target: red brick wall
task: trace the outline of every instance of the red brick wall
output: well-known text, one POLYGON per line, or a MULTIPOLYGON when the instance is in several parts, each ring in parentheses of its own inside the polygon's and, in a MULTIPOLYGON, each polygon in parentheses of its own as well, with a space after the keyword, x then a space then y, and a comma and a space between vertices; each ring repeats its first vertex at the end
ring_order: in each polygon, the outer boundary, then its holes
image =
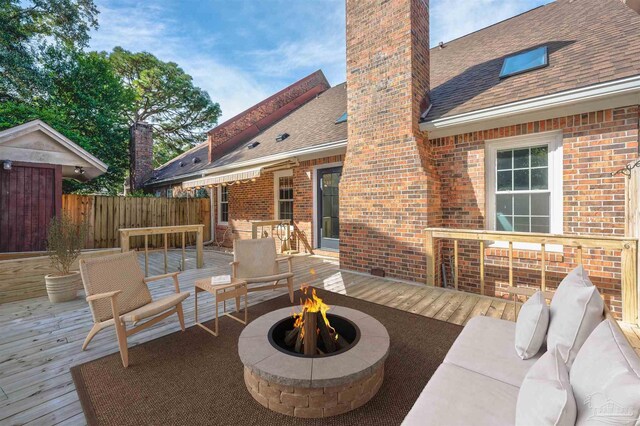
POLYGON ((439 224, 439 200, 438 179, 432 166, 424 135, 420 131, 418 122, 429 86, 429 51, 428 2, 423 0, 388 1, 370 0, 347 0, 347 31, 348 145, 340 188, 340 252, 341 268, 368 272, 374 267, 384 269, 388 275, 415 280, 423 280, 425 272, 424 239, 422 231, 426 226, 439 224))
MULTIPOLYGON (((620 175, 613 177, 612 173, 638 157, 639 106, 627 107, 553 119, 430 140, 438 174, 441 178, 442 227, 485 229, 485 140, 556 130, 563 131, 563 230, 564 234, 579 233, 607 235, 624 235, 624 194, 625 178, 620 175)), ((620 253, 592 250, 585 252, 583 262, 594 282, 608 298, 614 311, 620 312, 620 253)), ((507 250, 487 249, 486 276, 486 294, 500 294, 499 288, 508 285, 507 250)), ((479 272, 477 243, 461 244, 459 285, 465 290, 479 292, 479 272)), ((528 284, 539 286, 540 276, 539 253, 529 251, 516 251, 515 280, 519 285, 528 284)), ((552 289, 575 264, 575 254, 568 248, 562 253, 549 253, 547 261, 547 283, 552 289)), ((443 242, 442 255, 453 257, 450 242, 443 242)))
MULTIPOLYGON (((233 232, 233 238, 251 238, 251 220, 273 220, 275 215, 274 196, 274 172, 265 172, 254 182, 229 186, 229 225, 216 225, 216 233, 219 241, 222 241, 225 230, 229 227, 233 232)), ((311 253, 315 244, 313 237, 313 181, 312 174, 315 166, 343 161, 343 156, 332 156, 313 160, 301 161, 298 166, 293 168, 294 200, 294 226, 295 232, 293 246, 301 252, 311 253)), ((216 192, 214 200, 215 206, 216 223, 218 223, 218 200, 216 192)), ((226 240, 230 242, 229 236, 226 240)))
POLYGON ((130 156, 130 190, 134 191, 139 189, 143 189, 143 183, 151 177, 153 170, 153 128, 151 124, 140 122, 133 124, 130 128, 129 152, 130 156))

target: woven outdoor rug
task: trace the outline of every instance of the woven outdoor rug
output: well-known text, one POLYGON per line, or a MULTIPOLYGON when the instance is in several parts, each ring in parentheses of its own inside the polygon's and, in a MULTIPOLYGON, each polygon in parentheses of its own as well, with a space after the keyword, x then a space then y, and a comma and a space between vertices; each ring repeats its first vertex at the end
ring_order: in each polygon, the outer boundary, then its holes
MULTIPOLYGON (((378 319, 388 330, 391 342, 390 353, 385 365, 384 383, 376 396, 365 405, 349 413, 323 419, 299 419, 272 412, 255 401, 247 391, 243 378, 243 366, 237 354, 237 342, 243 326, 230 318, 222 317, 220 325, 221 336, 217 338, 196 326, 145 343, 129 350, 130 365, 126 370, 122 367, 119 352, 87 363, 72 367, 71 372, 88 423, 98 425, 246 425, 267 426, 303 424, 316 425, 399 425, 461 331, 462 327, 319 289, 318 294, 328 305, 340 305, 360 310, 378 319)), ((291 305, 286 295, 249 307, 250 319, 254 319, 268 312, 291 305)))

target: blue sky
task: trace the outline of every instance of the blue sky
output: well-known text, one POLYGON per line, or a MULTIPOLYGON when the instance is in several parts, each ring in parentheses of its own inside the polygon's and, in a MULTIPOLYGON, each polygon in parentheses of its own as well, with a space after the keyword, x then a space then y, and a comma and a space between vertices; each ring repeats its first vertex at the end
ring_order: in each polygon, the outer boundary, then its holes
MULTIPOLYGON (((222 122, 284 87, 318 69, 322 69, 332 85, 345 81, 345 0, 162 0, 152 1, 116 0, 95 0, 100 12, 99 18, 100 28, 92 33, 91 49, 110 50, 117 45, 135 51, 149 51, 163 60, 176 62, 193 77, 198 86, 208 91, 212 99, 220 104, 223 111, 222 122)), ((430 0, 431 44, 447 41, 546 3, 551 0, 430 0)))

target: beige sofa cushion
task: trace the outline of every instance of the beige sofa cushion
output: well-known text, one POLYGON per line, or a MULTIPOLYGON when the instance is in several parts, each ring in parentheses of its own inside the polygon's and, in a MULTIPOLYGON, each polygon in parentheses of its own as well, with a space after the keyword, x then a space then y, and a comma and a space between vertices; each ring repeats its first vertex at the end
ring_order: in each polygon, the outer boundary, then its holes
POLYGON ((529 359, 538 353, 544 342, 549 322, 549 308, 542 292, 538 291, 521 307, 516 323, 515 344, 516 352, 521 359, 529 359))
POLYGON ((550 320, 547 338, 547 347, 557 349, 570 370, 573 361, 580 348, 594 329, 599 325, 603 318, 604 303, 597 289, 591 282, 584 268, 580 265, 567 275, 560 284, 552 299, 550 307, 550 320))
POLYGON ((182 293, 172 294, 152 302, 129 312, 122 316, 123 320, 129 322, 136 322, 155 315, 170 309, 187 298, 191 294, 188 292, 180 292, 182 293))
POLYGON ((615 323, 605 320, 597 327, 588 338, 578 353, 571 369, 570 380, 576 400, 578 410, 577 425, 603 424, 630 425, 640 425, 640 360, 615 323))
POLYGON ((576 418, 576 404, 569 380, 566 364, 554 348, 541 356, 528 372, 519 391, 516 410, 516 426, 543 425, 566 426, 574 425, 576 418))
POLYGON ((466 426, 470 425, 481 426, 490 426, 513 425, 515 421, 515 410, 518 393, 518 388, 451 364, 441 364, 429 381, 403 422, 403 426, 422 426, 429 425, 466 426))
POLYGON ((483 316, 479 316, 471 319, 464 328, 452 346, 445 358, 444 363, 453 364, 514 386, 519 387, 530 368, 540 356, 540 352, 529 359, 523 361, 514 350, 515 340, 516 323, 509 321, 483 316))

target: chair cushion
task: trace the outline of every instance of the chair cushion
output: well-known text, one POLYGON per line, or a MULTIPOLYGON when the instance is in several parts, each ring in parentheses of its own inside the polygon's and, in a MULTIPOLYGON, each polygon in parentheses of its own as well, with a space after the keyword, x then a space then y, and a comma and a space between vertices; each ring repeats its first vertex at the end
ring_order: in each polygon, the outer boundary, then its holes
POLYGON ((402 424, 406 426, 443 425, 452 426, 463 425, 490 426, 513 425, 515 420, 515 413, 518 394, 518 388, 457 366, 444 363, 438 368, 425 387, 404 420, 402 424))
POLYGON ((247 283, 247 284, 264 282, 277 281, 289 278, 294 276, 294 273, 290 273, 286 272, 288 273, 283 273, 275 275, 263 276, 255 278, 243 278, 247 283))
MULTIPOLYGON (((83 260, 80 264, 83 285, 87 296, 119 290, 121 291, 117 298, 120 315, 150 303, 152 298, 144 279, 144 274, 138 263, 137 254, 131 251, 122 253, 83 260)), ((90 305, 94 321, 99 322, 108 320, 113 317, 110 298, 90 302, 90 305)))
POLYGON ((601 323, 591 334, 582 346, 575 359, 570 372, 570 380, 577 403, 577 425, 596 424, 623 424, 636 425, 640 424, 640 359, 616 325, 610 319, 601 323))
POLYGON ((242 279, 252 278, 275 275, 279 274, 279 268, 276 259, 277 256, 274 238, 259 238, 261 239, 238 240, 234 240, 234 261, 238 263, 237 268, 236 277, 242 279))
POLYGON ((576 355, 587 338, 603 319, 604 303, 597 289, 592 283, 582 265, 579 265, 563 279, 553 297, 550 306, 550 318, 547 339, 547 349, 556 348, 570 369, 576 355))
POLYGON ((527 360, 523 360, 519 357, 514 349, 516 323, 509 321, 483 316, 479 316, 471 319, 464 328, 452 346, 445 358, 444 362, 456 365, 519 388, 529 369, 540 356, 540 352, 527 360))
POLYGON ((156 315, 173 307, 187 298, 191 294, 188 292, 182 292, 180 293, 172 294, 152 302, 129 312, 122 316, 123 320, 127 322, 135 322, 156 315))
POLYGON ((528 372, 523 382, 518 395, 516 410, 516 426, 541 425, 550 425, 565 426, 574 425, 576 418, 576 403, 569 380, 568 370, 564 361, 556 350, 552 349, 541 356, 528 372))
POLYGON ((528 359, 538 353, 544 341, 547 331, 549 320, 549 310, 542 292, 538 291, 523 305, 519 313, 516 324, 515 339, 515 346, 516 352, 521 359, 528 359))

